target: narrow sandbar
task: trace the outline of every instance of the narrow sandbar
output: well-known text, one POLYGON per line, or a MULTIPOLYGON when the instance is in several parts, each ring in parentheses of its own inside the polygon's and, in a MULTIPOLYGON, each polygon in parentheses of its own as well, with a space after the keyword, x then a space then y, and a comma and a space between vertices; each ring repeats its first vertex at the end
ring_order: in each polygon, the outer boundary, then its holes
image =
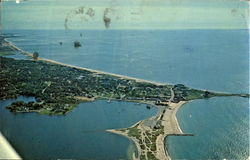
POLYGON ((180 128, 180 127, 176 118, 176 114, 179 108, 188 101, 181 101, 178 103, 171 103, 170 102, 168 106, 156 106, 160 112, 157 115, 145 120, 140 121, 128 128, 122 129, 118 129, 108 130, 106 131, 110 132, 124 136, 132 140, 136 145, 138 152, 138 158, 134 156, 133 155, 133 159, 139 159, 143 157, 143 159, 151 159, 150 156, 154 155, 154 158, 161 160, 170 160, 171 158, 166 150, 165 141, 168 135, 185 135, 180 128), (162 127, 161 129, 156 129, 147 125, 146 121, 151 121, 151 122, 156 124, 160 122, 160 123, 162 127), (132 130, 137 129, 137 130, 139 134, 133 136, 129 135, 130 130, 134 129, 132 130), (156 140, 152 142, 153 136, 155 136, 156 140), (150 148, 155 144, 156 148, 154 149, 150 148), (150 143, 146 143, 149 139, 150 143), (154 133, 159 132, 159 135, 154 133), (158 131, 161 130, 161 132, 158 131), (151 137, 152 139, 149 138, 151 137))

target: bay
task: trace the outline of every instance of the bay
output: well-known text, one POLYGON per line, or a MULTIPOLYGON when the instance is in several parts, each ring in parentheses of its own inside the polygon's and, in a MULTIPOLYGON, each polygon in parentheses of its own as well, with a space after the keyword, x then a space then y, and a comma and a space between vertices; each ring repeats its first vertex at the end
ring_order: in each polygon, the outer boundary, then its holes
MULTIPOLYGON (((134 103, 113 101, 110 103, 104 100, 100 100, 90 103, 82 103, 76 108, 65 116, 56 116, 40 115, 36 113, 14 114, 10 112, 4 107, 16 100, 6 100, 4 101, 0 101, 0 129, 3 134, 10 142, 23 159, 56 159, 60 158, 63 159, 67 158, 72 159, 118 159, 131 159, 131 152, 136 152, 135 146, 131 141, 124 137, 107 132, 105 132, 105 129, 121 128, 129 127, 140 120, 148 118, 156 114, 156 108, 146 109, 146 105, 137 105, 134 103)), ((17 100, 34 101, 34 98, 20 96, 17 100)))
MULTIPOLYGON (((55 30, 51 31, 47 30, 4 30, 3 33, 10 33, 18 35, 18 37, 8 39, 19 47, 32 53, 38 51, 40 57, 46 58, 69 64, 140 78, 159 82, 172 84, 181 83, 194 88, 233 93, 249 93, 249 77, 248 30, 66 30, 55 30), (73 42, 77 40, 83 45, 79 48, 74 48, 73 42)), ((193 133, 197 135, 194 137, 170 137, 167 141, 167 146, 173 146, 169 148, 170 155, 175 158, 199 159, 214 158, 212 159, 231 158, 244 159, 249 152, 249 136, 248 132, 249 120, 248 99, 244 99, 236 97, 231 97, 227 98, 219 98, 204 100, 198 100, 184 105, 177 113, 177 117, 184 132, 193 133), (196 122, 202 121, 207 126, 201 129, 196 122), (195 121, 189 121, 197 116, 200 118, 195 121), (225 116, 214 117, 214 115, 227 115, 225 116), (209 141, 208 145, 204 144, 209 141)))

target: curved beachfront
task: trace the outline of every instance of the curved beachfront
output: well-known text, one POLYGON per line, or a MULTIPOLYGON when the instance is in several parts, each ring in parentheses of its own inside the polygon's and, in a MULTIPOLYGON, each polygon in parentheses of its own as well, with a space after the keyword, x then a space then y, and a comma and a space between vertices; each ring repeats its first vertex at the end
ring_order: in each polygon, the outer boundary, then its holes
MULTIPOLYGON (((209 98, 215 96, 237 96, 248 97, 249 95, 234 94, 214 93, 206 91, 197 90, 188 88, 181 84, 173 86, 159 83, 151 81, 144 80, 122 75, 110 73, 76 66, 72 65, 66 64, 52 60, 43 58, 37 58, 37 61, 41 61, 46 62, 53 64, 59 65, 58 68, 62 68, 59 66, 65 66, 71 68, 92 72, 92 75, 106 75, 115 77, 124 80, 130 81, 132 80, 136 82, 147 83, 163 88, 162 90, 168 91, 168 95, 160 97, 149 97, 147 100, 145 97, 136 99, 132 96, 127 98, 128 99, 123 99, 123 95, 119 93, 119 99, 113 98, 113 93, 109 98, 108 102, 112 99, 118 100, 129 101, 140 103, 148 104, 149 110, 151 105, 158 109, 158 114, 148 119, 142 120, 128 128, 107 130, 108 131, 113 133, 122 135, 132 140, 136 144, 138 152, 138 158, 133 153, 133 159, 154 159, 167 160, 171 159, 166 149, 165 143, 165 139, 169 136, 194 136, 191 134, 187 134, 183 133, 178 123, 176 116, 178 109, 186 103, 194 99, 205 98, 209 98), (187 96, 182 96, 184 95, 179 92, 183 93, 185 91, 187 96), (160 100, 162 97, 163 101, 160 100)), ((9 47, 23 54, 32 58, 34 56, 30 53, 24 51, 16 46, 12 43, 5 39, 5 41, 9 47)), ((99 97, 94 95, 93 100, 99 97)), ((101 97, 101 98, 107 99, 109 97, 101 97)), ((120 84, 115 88, 119 88, 120 84)), ((15 112, 15 108, 10 108, 13 109, 15 112)))
MULTIPOLYGON (((162 122, 160 123, 163 127, 163 133, 156 136, 156 142, 155 140, 157 150, 154 154, 155 157, 162 160, 167 159, 165 160, 171 159, 167 151, 166 152, 165 139, 170 135, 184 135, 181 130, 179 126, 178 122, 176 118, 176 114, 177 110, 187 101, 182 101, 178 103, 172 103, 174 97, 174 93, 172 89, 171 92, 171 96, 167 106, 158 106, 150 102, 144 101, 139 102, 149 104, 157 108, 158 108, 158 114, 155 116, 151 118, 144 120, 140 121, 129 128, 134 128, 137 124, 141 131, 153 131, 153 126, 151 126, 147 125, 146 121, 151 121, 150 123, 155 125, 157 123, 162 122)), ((150 83, 158 86, 165 85, 167 84, 164 84, 155 82, 136 78, 117 74, 100 71, 82 67, 80 67, 59 62, 52 60, 43 58, 39 58, 36 60, 41 61, 43 61, 68 67, 93 72, 97 74, 103 74, 118 77, 124 79, 134 80, 137 82, 141 82, 150 83)), ((132 137, 127 133, 122 132, 118 129, 115 129, 111 130, 107 130, 107 131, 118 134, 122 135, 130 139, 136 144, 138 152, 138 159, 143 153, 139 143, 136 138, 132 137)), ((23 54, 32 58, 33 56, 31 53, 24 51, 6 39, 4 39, 7 43, 9 47, 23 54)), ((137 159, 134 153, 133 155, 133 159, 137 159)), ((145 156, 148 160, 147 154, 148 153, 144 153, 145 156)), ((144 135, 142 134, 142 138, 145 139, 144 135)))
MULTIPOLYGON (((126 79, 134 80, 138 82, 142 82, 149 83, 157 85, 167 85, 162 83, 151 81, 146 80, 132 77, 121 75, 113 73, 106 72, 92 69, 87 68, 83 67, 76 66, 55 61, 50 59, 42 58, 38 58, 37 60, 48 62, 60 65, 69 67, 74 68, 75 68, 87 71, 94 72, 98 74, 103 74, 107 75, 114 76, 126 79)), ((11 42, 9 41, 5 38, 4 41, 6 41, 9 47, 14 48, 12 49, 16 50, 22 54, 26 55, 27 56, 32 58, 33 56, 33 54, 28 52, 24 51, 11 42)))
MULTIPOLYGON (((180 107, 181 107, 187 102, 183 101, 182 101, 178 103, 169 103, 169 107, 163 108, 159 108, 158 106, 154 106, 156 107, 160 110, 156 116, 145 120, 140 121, 128 128, 133 128, 137 126, 143 134, 141 134, 143 140, 147 138, 146 132, 152 132, 153 128, 148 127, 146 123, 146 121, 151 120, 155 122, 156 123, 160 118, 162 116, 161 120, 161 124, 164 128, 162 134, 158 135, 155 142, 156 146, 155 158, 163 160, 171 160, 171 158, 168 153, 166 148, 165 141, 168 136, 194 136, 191 134, 184 134, 180 128, 180 127, 176 118, 176 113, 180 107)), ((138 152, 138 157, 135 157, 135 154, 133 154, 133 159, 140 159, 140 156, 145 155, 145 159, 150 159, 147 155, 148 150, 142 150, 139 143, 138 139, 132 136, 129 136, 129 133, 124 131, 124 129, 114 129, 110 130, 106 130, 113 133, 122 135, 130 139, 136 144, 138 152)))

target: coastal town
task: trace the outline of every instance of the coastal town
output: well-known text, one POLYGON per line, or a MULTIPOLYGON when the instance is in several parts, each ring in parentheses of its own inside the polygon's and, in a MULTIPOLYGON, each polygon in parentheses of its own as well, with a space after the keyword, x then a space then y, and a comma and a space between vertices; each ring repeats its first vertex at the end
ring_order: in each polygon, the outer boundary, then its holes
POLYGON ((0 56, 0 100, 4 100, 16 98, 20 96, 34 97, 36 100, 27 102, 21 101, 17 101, 6 107, 10 112, 17 113, 23 113, 36 112, 40 114, 55 115, 65 115, 73 109, 80 103, 95 101, 99 99, 103 99, 110 103, 114 100, 119 101, 128 101, 138 104, 142 103, 147 105, 147 110, 155 106, 158 110, 156 115, 148 119, 142 120, 127 128, 105 130, 105 131, 124 136, 132 140, 136 145, 138 151, 137 155, 133 154, 133 159, 150 160, 166 160, 171 159, 166 151, 164 142, 166 137, 171 135, 192 136, 194 134, 186 134, 181 131, 175 116, 178 109, 184 104, 193 100, 198 99, 210 98, 217 96, 234 96, 249 97, 249 95, 243 94, 233 94, 212 92, 205 90, 200 90, 189 88, 182 84, 163 84, 135 78, 74 66, 47 59, 39 58, 37 52, 33 55, 20 49, 14 45, 5 41, 5 47, 9 48, 8 52, 15 51, 23 54, 29 57, 28 60, 8 58, 0 56))
POLYGON ((24 96, 31 96, 35 97, 36 101, 27 103, 23 102, 16 102, 6 108, 13 112, 35 112, 53 115, 54 114, 65 114, 74 108, 76 104, 83 102, 96 100, 97 99, 106 99, 108 103, 112 100, 116 100, 131 101, 139 103, 143 103, 161 106, 167 106, 169 101, 176 103, 200 98, 207 98, 220 95, 221 94, 188 88, 181 84, 173 85, 162 85, 130 79, 84 70, 69 67, 42 61, 28 60, 18 60, 2 57, 1 62, 0 95, 0 99, 16 98, 21 95, 24 96))

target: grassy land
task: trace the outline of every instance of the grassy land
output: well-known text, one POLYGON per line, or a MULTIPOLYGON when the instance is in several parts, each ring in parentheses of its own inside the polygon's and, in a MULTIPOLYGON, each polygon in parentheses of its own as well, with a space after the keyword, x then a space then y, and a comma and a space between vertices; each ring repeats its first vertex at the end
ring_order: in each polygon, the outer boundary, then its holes
POLYGON ((138 128, 139 123, 135 126, 127 129, 128 131, 128 136, 136 138, 138 140, 140 147, 142 151, 142 154, 140 155, 140 159, 146 159, 145 154, 147 155, 148 159, 157 160, 157 158, 155 157, 156 151, 157 153, 156 140, 157 136, 164 133, 164 126, 161 125, 158 129, 153 129, 152 131, 148 131, 148 130, 144 132, 139 129, 138 128), (144 135, 144 139, 142 136, 140 135, 144 135))
MULTIPOLYGON (((48 112, 52 114, 65 114, 72 109, 69 104, 74 104, 73 107, 80 103, 90 100, 101 99, 107 99, 128 101, 139 102, 144 101, 158 105, 165 105, 169 100, 171 96, 171 88, 174 93, 173 103, 177 103, 183 101, 206 98, 210 98, 216 96, 235 96, 250 97, 248 95, 217 93, 202 90, 192 89, 181 84, 171 85, 158 85, 153 83, 143 82, 138 82, 132 79, 127 79, 112 75, 92 72, 87 70, 74 68, 48 62, 29 60, 17 60, 10 58, 2 57, 0 60, 0 99, 16 98, 21 95, 24 96, 35 96, 36 102, 41 105, 31 104, 33 103, 26 104, 22 102, 9 106, 8 109, 13 112, 29 112, 33 111, 40 112, 42 114, 48 114, 48 112)), ((4 51, 5 54, 12 52, 10 51, 4 51)), ((131 134, 136 131, 131 130, 131 134)))
POLYGON ((15 53, 11 52, 6 52, 8 51, 4 52, 1 52, 0 50, 0 56, 15 55, 15 53))
POLYGON ((58 112, 49 110, 45 108, 43 108, 38 112, 39 114, 52 115, 64 115, 73 110, 77 105, 75 104, 70 104, 68 110, 66 112, 62 111, 58 112))
POLYGON ((139 140, 141 136, 141 131, 137 128, 138 126, 137 124, 135 127, 127 129, 129 130, 128 135, 131 137, 135 137, 139 140))

